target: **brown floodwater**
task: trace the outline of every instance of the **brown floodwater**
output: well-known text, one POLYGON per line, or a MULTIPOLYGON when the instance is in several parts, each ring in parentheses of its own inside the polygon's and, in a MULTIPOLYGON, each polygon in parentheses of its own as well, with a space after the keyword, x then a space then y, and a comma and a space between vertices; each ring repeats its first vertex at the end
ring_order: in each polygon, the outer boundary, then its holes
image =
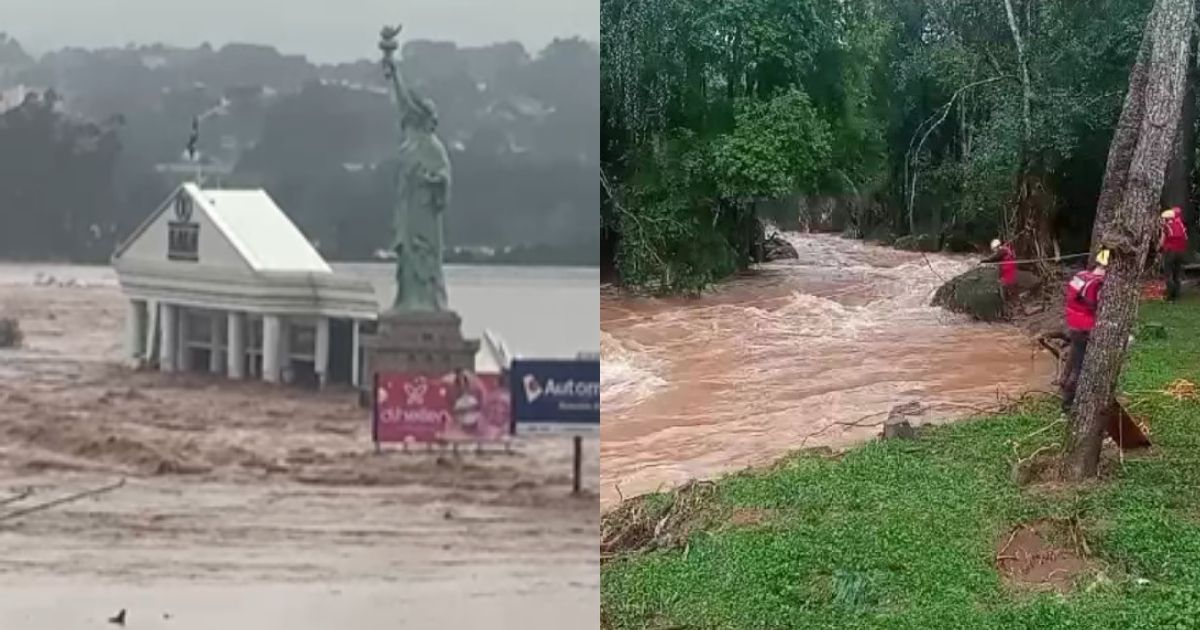
MULTIPOLYGON (((510 454, 494 446, 484 452, 374 452, 368 417, 348 388, 316 392, 208 377, 132 370, 119 364, 125 303, 110 268, 0 264, 0 317, 18 319, 24 338, 21 347, 0 349, 0 629, 118 628, 105 620, 125 608, 127 630, 239 628, 288 630, 470 628, 546 630, 595 626, 600 611, 597 504, 594 493, 599 467, 597 440, 585 441, 582 496, 571 497, 573 449, 562 435, 518 440, 510 454), (59 504, 52 502, 123 479, 128 483, 107 493, 59 504)), ((587 293, 585 276, 559 279, 553 271, 464 270, 478 278, 456 294, 473 313, 522 351, 570 353, 586 340, 587 293), (552 314, 565 322, 517 321, 520 309, 491 300, 502 292, 544 301, 551 288, 573 302, 552 314)))
POLYGON ((1014 326, 981 324, 927 305, 941 282, 971 268, 977 259, 959 256, 902 252, 827 235, 786 234, 801 258, 762 265, 698 298, 633 298, 605 288, 601 297, 602 398, 601 501, 605 507, 619 499, 674 486, 692 478, 709 478, 748 466, 765 464, 800 446, 841 446, 876 435, 888 410, 897 405, 918 402, 926 409, 919 422, 943 421, 1030 390, 1048 388, 1054 369, 1052 361, 1014 326))

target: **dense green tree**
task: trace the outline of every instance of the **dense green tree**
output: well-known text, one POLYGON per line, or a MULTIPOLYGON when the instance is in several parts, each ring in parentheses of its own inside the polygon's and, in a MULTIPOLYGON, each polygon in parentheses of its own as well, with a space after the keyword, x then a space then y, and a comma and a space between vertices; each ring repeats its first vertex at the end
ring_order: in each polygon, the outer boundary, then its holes
MULTIPOLYGON (((752 214, 752 200, 832 196, 860 233, 930 233, 951 244, 984 243, 996 233, 1015 240, 1023 254, 1082 251, 1087 248, 1108 147, 1151 0, 866 0, 736 1, 602 0, 602 166, 607 184, 603 220, 618 270, 626 283, 678 290, 695 289, 747 262, 743 219, 726 221, 725 216, 752 214), (787 140, 762 132, 776 124, 762 119, 788 108, 799 119, 813 117, 787 140), (717 159, 717 150, 735 147, 738 155, 717 159), (794 106, 772 108, 781 98, 791 98, 794 106)), ((1190 160, 1177 169, 1188 180, 1190 160)))
POLYGON ((62 114, 56 94, 48 93, 28 97, 24 103, 0 115, 0 226, 0 249, 10 257, 28 259, 73 259, 97 262, 107 259, 119 237, 118 229, 123 219, 117 205, 112 173, 120 147, 118 132, 120 121, 115 118, 102 125, 74 120, 62 114))

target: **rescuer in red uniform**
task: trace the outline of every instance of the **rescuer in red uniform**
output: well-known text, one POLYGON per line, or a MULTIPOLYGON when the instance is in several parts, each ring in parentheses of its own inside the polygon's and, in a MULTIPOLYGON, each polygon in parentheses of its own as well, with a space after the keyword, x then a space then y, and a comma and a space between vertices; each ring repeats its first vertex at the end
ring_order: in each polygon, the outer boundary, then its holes
POLYGON ((1067 374, 1062 385, 1062 405, 1064 412, 1069 411, 1074 401, 1076 388, 1078 383, 1090 334, 1094 326, 1107 265, 1109 261, 1109 250, 1101 250, 1096 257, 1096 265, 1090 270, 1084 269, 1074 275, 1066 285, 1064 299, 1065 317, 1070 343, 1070 354, 1067 374))
POLYGON ((1163 269, 1166 285, 1166 299, 1173 302, 1179 297, 1183 259, 1188 247, 1188 241, 1186 228, 1180 207, 1174 207, 1162 213, 1162 225, 1159 249, 1162 255, 1163 269))
POLYGON ((993 239, 990 244, 992 255, 981 262, 988 263, 998 263, 998 273, 1005 307, 1010 313, 1015 308, 1019 292, 1017 280, 1018 276, 1017 269, 1016 256, 1012 248, 998 239, 993 239))

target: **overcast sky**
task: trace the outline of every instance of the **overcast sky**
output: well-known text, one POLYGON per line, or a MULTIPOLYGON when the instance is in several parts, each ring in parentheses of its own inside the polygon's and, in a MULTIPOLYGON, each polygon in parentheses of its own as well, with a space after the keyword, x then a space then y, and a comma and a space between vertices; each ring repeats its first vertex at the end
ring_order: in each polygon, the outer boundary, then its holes
POLYGON ((534 52, 556 37, 580 36, 599 41, 599 0, 0 0, 0 30, 11 34, 35 55, 66 46, 98 47, 160 42, 191 47, 207 41, 216 46, 233 41, 270 44, 287 53, 303 54, 318 62, 343 61, 375 56, 379 29, 384 23, 404 23, 401 39, 428 39, 451 40, 465 46, 517 40, 534 52))

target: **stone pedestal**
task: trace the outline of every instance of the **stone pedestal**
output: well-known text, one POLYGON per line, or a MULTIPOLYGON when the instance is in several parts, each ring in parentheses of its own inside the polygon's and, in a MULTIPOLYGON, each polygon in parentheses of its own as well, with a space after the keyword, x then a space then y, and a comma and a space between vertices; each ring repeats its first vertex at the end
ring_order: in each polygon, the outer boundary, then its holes
POLYGON ((474 370, 475 356, 480 347, 480 341, 464 338, 461 331, 461 318, 454 312, 392 312, 380 314, 375 334, 362 334, 362 345, 365 351, 364 389, 371 388, 377 372, 404 372, 442 374, 459 369, 474 370))

